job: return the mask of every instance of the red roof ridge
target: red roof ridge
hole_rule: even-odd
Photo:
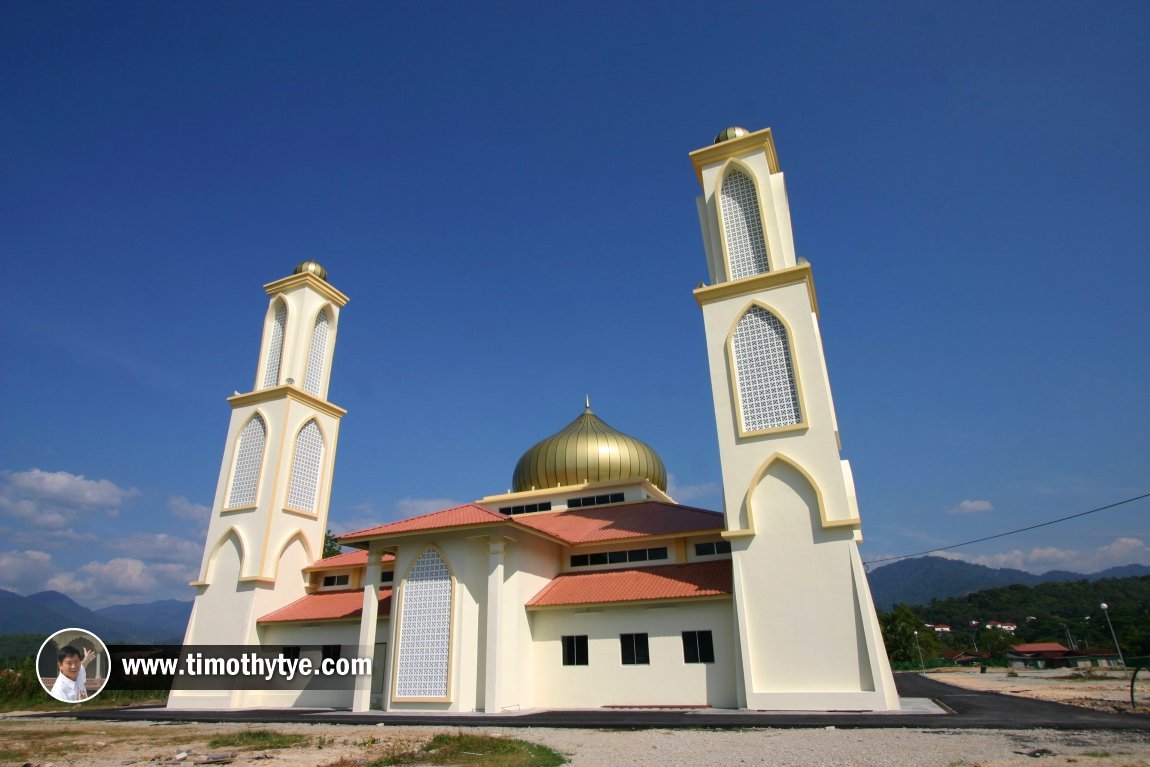
[[[492,521],[506,521],[508,517],[480,504],[471,502],[419,515],[385,523],[361,530],[344,534],[337,538],[341,540],[368,534],[396,525],[416,523],[420,520],[424,520],[439,515],[466,510],[472,510],[484,513],[490,517]]]
[[[704,562],[682,563],[642,567],[628,567],[559,574],[527,602],[527,607],[567,606],[571,605],[724,596],[733,592],[731,563],[728,559]]]

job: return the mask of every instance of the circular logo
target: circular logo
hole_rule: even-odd
[[[68,628],[56,632],[45,640],[37,654],[36,663],[36,672],[41,685],[48,694],[61,702],[78,703],[92,699],[101,692],[107,682],[111,667],[111,657],[105,643],[93,633],[81,628]]]

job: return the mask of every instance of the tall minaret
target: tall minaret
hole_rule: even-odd
[[[325,269],[312,260],[296,266],[293,274],[265,285],[269,300],[253,391],[228,398],[232,411],[199,577],[191,583],[197,592],[184,643],[196,645],[258,645],[257,618],[305,595],[304,568],[322,557],[339,424],[346,411],[328,402],[327,395],[340,311],[349,299],[327,282]],[[244,706],[243,692],[219,691],[175,692],[168,701],[172,707]]]
[[[840,442],[818,325],[819,312],[809,263],[796,257],[785,187],[770,129],[749,133],[740,127],[722,131],[713,145],[690,153],[703,190],[698,207],[711,281],[695,290],[704,318],[723,479],[726,533],[732,544],[735,609],[740,649],[739,704],[751,709],[830,710],[888,710],[900,707],[857,544],[862,537],[851,467],[840,456]]]

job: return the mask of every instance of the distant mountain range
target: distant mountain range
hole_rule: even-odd
[[[1018,584],[1033,586],[1041,583],[1116,578],[1150,575],[1150,566],[1131,564],[1089,574],[1055,570],[1038,575],[1010,568],[993,568],[945,558],[929,556],[898,561],[870,572],[868,578],[874,602],[879,609],[888,610],[900,603],[913,606],[928,604],[932,599],[961,596],[982,590]]]
[[[0,634],[41,634],[45,639],[60,629],[75,627],[91,631],[107,643],[140,643],[177,644],[182,642],[192,606],[192,601],[164,600],[143,604],[118,605],[92,610],[82,606],[64,594],[54,591],[45,591],[26,596],[0,589]]]

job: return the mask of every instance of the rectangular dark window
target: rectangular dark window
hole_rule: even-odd
[[[551,502],[542,502],[538,504],[538,511],[546,511],[551,510]]]
[[[589,555],[589,562],[591,565],[604,564],[608,564],[609,562],[608,554],[604,552],[605,553],[594,553]]]
[[[624,551],[614,551],[608,553],[610,564],[628,562],[628,552]]]
[[[668,558],[668,549],[665,547],[659,547],[655,548],[647,549],[648,559],[651,560],[660,560]]]
[[[716,554],[732,554],[730,541],[720,541],[715,543],[715,550]]]
[[[682,631],[683,650],[685,663],[714,663],[714,653],[712,635],[710,630],[704,631]]]
[[[637,549],[635,550],[631,550],[627,552],[628,556],[628,561],[646,561],[648,558],[648,549]]]
[[[588,638],[586,635],[572,635],[570,636],[562,636],[563,656],[563,665],[567,666],[580,665],[588,665],[588,646],[587,642]]]
[[[610,495],[610,502],[613,503],[622,502],[624,499],[624,493],[614,493]]]
[[[585,554],[579,555],[572,555],[570,559],[570,565],[573,567],[589,565],[589,555]]]
[[[393,582],[394,578],[394,571],[382,571],[381,574],[381,582]]]
[[[338,660],[341,656],[341,645],[336,644],[332,645],[323,645],[322,650],[322,658],[326,660]]]
[[[620,634],[621,652],[621,660],[623,665],[649,665],[648,636],[645,632],[635,634]]]
[[[347,574],[326,576],[323,579],[323,586],[326,587],[347,585],[349,581],[349,577]]]
[[[578,498],[568,499],[568,508],[580,508],[582,505],[582,500]]]
[[[716,554],[715,542],[706,542],[704,543],[695,543],[695,554],[698,556],[706,556]]]

